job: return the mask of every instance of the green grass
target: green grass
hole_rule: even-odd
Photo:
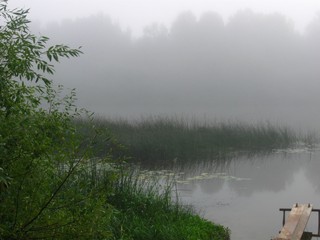
[[[140,182],[134,173],[122,176],[115,187],[115,193],[108,200],[117,210],[112,226],[113,228],[114,239],[161,240],[194,240],[198,239],[205,240],[229,240],[229,230],[204,219],[197,215],[191,207],[185,206],[172,199],[172,189],[170,186],[162,187],[154,182],[152,183]]]
[[[172,193],[172,185],[165,185],[165,187],[161,187],[156,180],[150,183],[139,180],[137,173],[127,169],[117,173],[118,177],[113,182],[107,181],[105,187],[108,194],[105,202],[106,212],[112,209],[112,214],[105,217],[111,220],[110,224],[106,230],[110,233],[110,239],[121,239],[125,240],[133,239],[142,240],[146,239],[159,240],[163,239],[182,240],[194,240],[198,239],[205,240],[229,240],[229,230],[223,226],[215,224],[199,216],[191,206],[184,205],[176,199]],[[115,160],[115,156],[123,154],[123,149],[127,149],[127,156],[132,153],[122,140],[117,140],[118,136],[113,132],[115,128],[110,128],[110,122],[98,120],[94,122],[97,127],[93,128],[89,128],[89,122],[83,120],[77,122],[77,129],[84,135],[90,137],[94,136],[96,131],[105,131],[109,132],[114,136],[110,139],[105,139],[98,137],[95,142],[93,151],[97,154],[111,154]],[[129,135],[132,129],[125,129],[126,125],[131,127],[131,124],[125,125],[120,124],[119,130],[124,131]],[[92,178],[90,174],[87,176],[88,182]],[[93,181],[104,182],[104,178]],[[111,178],[106,173],[106,179]],[[97,167],[103,170],[104,168]],[[117,156],[122,158],[124,156]],[[93,173],[94,171],[88,171]]]
[[[130,121],[122,119],[111,119],[99,118],[95,120],[95,124],[101,128],[108,129],[114,137],[127,151],[127,155],[132,157],[134,162],[149,163],[160,163],[171,162],[175,159],[182,161],[205,159],[217,159],[228,154],[241,151],[260,152],[270,151],[276,148],[288,148],[303,140],[296,132],[287,127],[271,125],[270,123],[252,124],[237,122],[223,122],[207,123],[191,122],[184,119],[156,117],[151,117],[137,121]],[[86,126],[86,120],[77,120],[78,126]]]

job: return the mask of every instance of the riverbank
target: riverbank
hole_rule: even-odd
[[[120,177],[115,186],[113,195],[108,198],[108,203],[112,205],[115,209],[115,213],[112,222],[111,227],[113,235],[113,239],[131,239],[184,240],[188,239],[215,240],[226,240],[230,239],[230,233],[229,229],[206,220],[199,216],[192,207],[181,204],[177,198],[173,198],[173,188],[169,185],[162,187],[157,182],[149,183],[140,180],[132,174],[125,174]]]

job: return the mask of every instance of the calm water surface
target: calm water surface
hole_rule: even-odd
[[[259,156],[235,157],[219,165],[211,163],[207,161],[198,163],[191,166],[184,166],[179,169],[180,174],[177,183],[177,187],[181,200],[186,203],[194,205],[198,211],[199,210],[203,217],[225,226],[231,229],[231,240],[261,240],[270,239],[276,235],[281,228],[282,218],[282,214],[278,209],[291,207],[295,203],[312,203],[315,208],[320,208],[320,151],[316,150],[312,151],[305,149],[291,149],[293,150],[277,151],[267,155]],[[317,232],[317,214],[313,213],[308,225],[308,231]]]

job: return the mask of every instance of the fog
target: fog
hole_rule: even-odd
[[[35,31],[50,37],[53,43],[66,43],[73,47],[81,46],[84,53],[80,58],[64,60],[56,66],[56,73],[53,78],[55,82],[77,90],[78,104],[85,107],[99,115],[110,117],[136,118],[141,116],[160,115],[184,116],[208,121],[213,120],[234,120],[254,122],[267,121],[290,125],[300,128],[312,128],[318,130],[320,126],[319,96],[320,56],[320,17],[316,17],[308,26],[303,34],[296,31],[293,22],[280,14],[266,14],[256,13],[250,10],[241,10],[225,21],[217,12],[207,12],[198,17],[191,12],[182,12],[168,28],[160,23],[153,23],[146,27],[142,36],[134,38],[129,30],[125,31],[108,16],[101,14],[75,20],[65,20],[60,23],[52,23],[43,28],[35,22],[32,27]]]

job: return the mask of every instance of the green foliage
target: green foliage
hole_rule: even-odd
[[[94,125],[90,116],[83,126],[74,123],[82,114],[75,105],[75,90],[62,97],[63,90],[62,86],[55,87],[48,76],[54,73],[53,61],[58,61],[62,57],[76,57],[82,52],[78,49],[73,49],[63,45],[47,46],[48,38],[43,36],[38,37],[29,32],[27,16],[28,10],[17,9],[9,10],[6,3],[0,3],[0,74],[0,239],[152,239],[224,239],[228,235],[226,230],[219,226],[214,225],[192,214],[178,204],[172,203],[167,191],[162,195],[157,193],[158,189],[143,191],[141,187],[134,182],[123,181],[125,177],[119,179],[119,171],[110,163],[118,158],[125,158],[122,154],[114,154],[112,150],[123,151],[122,146],[106,132],[99,131]],[[93,154],[104,154],[104,158],[92,158]],[[150,232],[146,227],[151,222],[152,226]],[[156,207],[159,215],[151,212]],[[167,228],[173,221],[175,224]]]
[[[172,192],[173,188],[169,185],[162,186],[156,182],[147,183],[138,179],[136,173],[129,173],[123,175],[116,185],[114,194],[108,198],[110,203],[112,203],[117,210],[112,222],[112,228],[114,235],[114,239],[120,239],[127,240],[132,239],[147,240],[151,239],[164,240],[229,240],[229,230],[221,226],[205,220],[198,216],[191,207],[182,205],[172,199]]]
[[[28,10],[17,9],[9,10],[6,3],[0,3],[1,22],[0,31],[0,220],[0,239],[42,239],[46,238],[65,239],[79,239],[105,238],[111,235],[108,229],[112,208],[107,206],[105,200],[112,189],[101,191],[108,182],[114,179],[115,173],[108,171],[103,174],[104,178],[99,178],[95,175],[96,171],[86,161],[90,155],[90,146],[85,151],[80,146],[81,140],[72,122],[73,118],[78,117],[81,113],[74,104],[75,94],[74,89],[66,96],[60,97],[63,91],[63,87],[54,88],[53,83],[47,76],[54,73],[54,66],[51,61],[58,61],[62,57],[76,57],[82,52],[78,49],[72,49],[67,46],[61,45],[47,47],[48,38],[43,36],[38,37],[30,33],[28,26],[29,21],[27,18]]]

